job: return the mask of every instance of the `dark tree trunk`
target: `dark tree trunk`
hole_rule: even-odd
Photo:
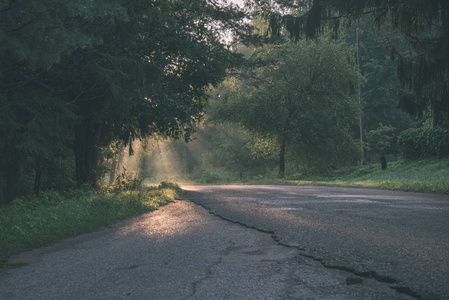
[[[8,157],[6,175],[6,202],[10,203],[16,198],[22,196],[23,174],[23,154],[17,149],[16,144],[16,138],[13,138],[8,148]]]
[[[121,165],[123,161],[123,150],[120,150],[120,151],[117,157],[115,158],[114,158],[113,162],[109,176],[109,184],[113,184],[116,178],[116,176],[117,172]],[[144,159],[146,159],[145,157]]]
[[[381,165],[382,170],[386,170],[387,168],[387,161],[384,155],[382,155],[380,159]]]
[[[78,125],[75,129],[75,145],[74,149],[75,154],[76,174],[76,180],[77,186],[84,184],[88,184],[93,187],[97,187],[97,177],[96,172],[98,160],[98,152],[97,147],[101,129],[100,125],[97,127],[91,126],[90,122],[86,121]]]
[[[39,163],[35,170],[34,188],[34,192],[36,196],[38,196],[40,191],[41,184],[41,180],[43,171],[42,167]]]
[[[280,146],[279,161],[279,172],[278,177],[280,178],[284,178],[285,174],[285,158],[286,146],[286,142],[284,141],[282,141]]]

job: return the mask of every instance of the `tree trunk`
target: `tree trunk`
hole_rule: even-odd
[[[387,161],[384,155],[382,154],[380,158],[381,165],[381,169],[384,170],[388,169],[387,168]]]
[[[13,138],[8,148],[8,156],[6,178],[6,203],[10,203],[16,198],[22,196],[23,174],[23,154],[16,147],[16,138]]]
[[[42,166],[39,164],[38,164],[35,170],[34,188],[34,192],[36,196],[38,196],[40,191],[41,184],[41,180],[43,171]]]
[[[98,158],[98,153],[97,146],[101,130],[101,126],[95,127],[91,126],[90,122],[85,120],[75,128],[75,145],[74,149],[75,154],[76,174],[76,180],[77,186],[81,186],[83,184],[88,184],[93,187],[97,187],[97,175],[95,172],[97,168]]]
[[[109,174],[109,183],[110,185],[114,183],[116,174],[116,170],[118,163],[118,158],[114,156],[111,167]]]
[[[279,172],[278,177],[280,178],[284,178],[285,174],[285,158],[286,146],[286,142],[284,141],[282,141],[280,146],[279,161]]]
[[[109,180],[109,184],[113,184],[114,183],[116,179],[116,174],[119,172],[117,172],[122,164],[123,160],[123,150],[120,150],[117,157],[114,158],[112,166],[110,171]]]

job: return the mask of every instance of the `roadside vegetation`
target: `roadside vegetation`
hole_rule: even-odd
[[[282,179],[278,178],[276,170],[267,170],[264,175],[257,175],[241,180],[234,175],[228,172],[217,171],[204,173],[194,181],[198,184],[273,184],[306,185],[333,186],[388,189],[392,190],[439,193],[449,194],[449,158],[435,159],[436,158],[421,159],[407,159],[401,158],[393,162],[389,162],[387,170],[382,170],[379,162],[373,163],[365,165],[341,168],[325,174],[318,175],[290,174]]]
[[[379,163],[354,168],[339,170],[327,176],[316,176],[285,180],[286,184],[309,185],[340,186],[350,187],[377,188],[407,191],[442,193],[449,194],[449,159],[444,159],[400,159],[394,162],[390,163],[387,170],[382,170]]]
[[[141,181],[136,179],[126,180],[120,179],[116,184],[108,188],[97,190],[86,187],[72,190],[62,193],[51,191],[42,192],[38,198],[17,198],[10,204],[0,208],[0,262],[8,258],[12,253],[29,248],[42,246],[60,239],[96,230],[102,227],[128,217],[154,210],[161,206],[173,201],[181,193],[181,189],[176,184],[164,182],[157,186],[142,186]]]

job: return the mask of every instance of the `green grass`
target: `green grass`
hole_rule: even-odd
[[[45,245],[56,240],[82,233],[93,231],[101,227],[115,222],[124,218],[153,210],[172,201],[181,193],[181,189],[176,185],[168,183],[163,183],[157,187],[144,187],[136,190],[108,191],[71,190],[63,195],[52,191],[43,193],[37,198],[15,200],[11,205],[0,207],[0,261],[4,261],[12,254],[21,250]]]
[[[381,170],[380,162],[373,164],[336,170],[332,173],[318,176],[311,176],[297,175],[281,179],[276,178],[277,170],[276,168],[264,176],[260,175],[241,181],[231,174],[217,172],[215,173],[204,173],[200,179],[192,180],[197,184],[274,184],[307,185],[337,186],[386,189],[407,191],[428,192],[449,194],[449,158],[441,159],[423,159],[419,160],[405,159],[400,159],[394,162],[389,162],[387,170]]]
[[[276,168],[263,175],[252,176],[251,178],[246,177],[244,180],[239,180],[236,174],[227,173],[220,171],[199,172],[200,176],[192,179],[195,184],[263,184],[315,185],[388,189],[395,190],[438,193],[449,194],[449,158],[444,158],[440,159],[400,159],[394,162],[389,162],[387,170],[381,170],[380,163],[371,164],[367,165],[336,170],[332,173],[318,176],[295,175],[281,179],[276,178],[277,172]]]
[[[444,193],[449,193],[449,159],[406,160],[399,160],[395,162],[389,163],[387,170],[381,170],[380,164],[375,164],[361,167],[351,171],[342,172],[326,177],[319,177],[303,178],[299,180],[285,180],[285,183],[302,185],[309,184],[314,185],[337,186],[376,188],[410,191]]]

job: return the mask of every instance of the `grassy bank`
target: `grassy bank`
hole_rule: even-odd
[[[110,224],[127,217],[153,210],[172,201],[180,194],[181,190],[175,184],[163,183],[157,187],[144,187],[132,190],[109,191],[74,190],[61,194],[54,192],[46,192],[41,194],[39,198],[27,199],[18,199],[11,204],[0,208],[0,261],[4,261],[14,252],[33,247],[42,246],[59,239],[95,230],[105,225]]]
[[[371,188],[376,188],[408,191],[440,193],[449,194],[449,158],[441,159],[424,159],[418,160],[404,159],[400,159],[394,162],[389,162],[387,170],[382,170],[379,163],[372,164],[336,170],[333,173],[319,176],[310,176],[300,175],[288,176],[284,179],[280,179],[276,178],[277,172],[276,168],[264,175],[253,176],[240,181],[232,174],[218,171],[214,173],[212,172],[204,172],[201,177],[192,179],[197,184],[276,184],[309,185],[336,186]]]
[[[285,183],[303,185],[309,184],[316,185],[379,188],[408,191],[449,193],[449,159],[427,159],[425,160],[399,160],[395,162],[389,163],[387,170],[381,170],[380,164],[374,164],[360,167],[352,170],[341,170],[331,175],[324,177],[315,177],[285,180]]]

